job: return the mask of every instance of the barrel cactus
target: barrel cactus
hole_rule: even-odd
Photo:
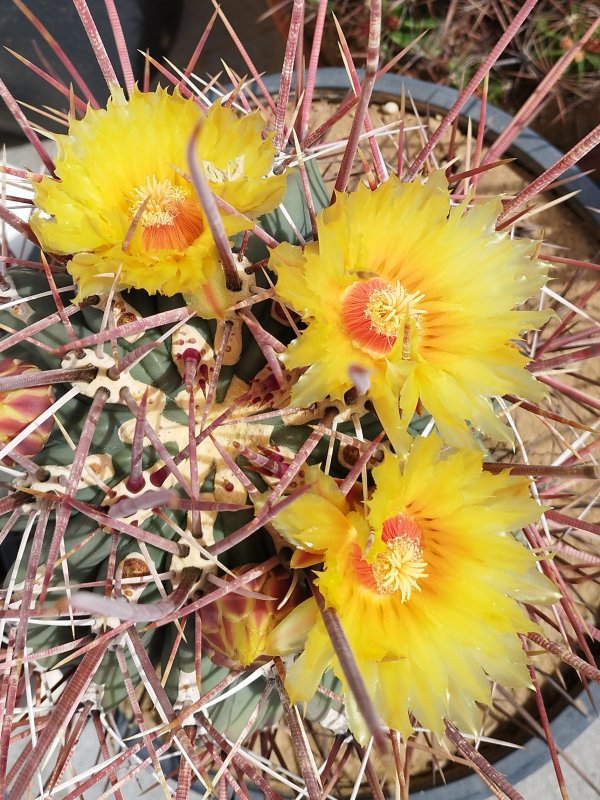
[[[132,290],[106,297],[88,296],[75,306],[68,273],[52,277],[24,267],[8,274],[12,292],[27,305],[26,321],[11,308],[2,312],[2,325],[19,342],[11,347],[9,336],[4,341],[3,425],[11,435],[5,438],[7,452],[29,456],[37,453],[35,474],[31,469],[13,480],[13,491],[4,498],[5,509],[20,508],[11,536],[22,535],[40,503],[53,508],[37,562],[22,562],[9,580],[19,585],[35,576],[33,592],[38,602],[50,604],[55,586],[80,585],[118,584],[117,595],[140,604],[158,602],[170,581],[176,587],[182,576],[195,575],[187,591],[210,587],[210,576],[254,563],[259,566],[277,553],[270,536],[254,536],[251,543],[243,541],[220,557],[210,555],[210,548],[254,519],[247,492],[259,493],[282,478],[280,473],[309,436],[315,411],[299,411],[287,418],[277,412],[288,405],[290,376],[278,384],[242,315],[227,322],[200,318],[182,299]],[[290,328],[270,298],[257,305],[251,319],[275,341],[290,339]],[[112,709],[127,696],[119,665],[108,653],[100,671],[104,706]],[[71,629],[49,625],[32,627],[27,636],[28,647],[39,653],[73,640]],[[20,443],[12,449],[26,423],[34,423],[52,404],[52,415]],[[162,630],[144,639],[149,651],[164,651]],[[51,284],[59,291],[70,322],[57,312]],[[261,289],[249,268],[246,278],[256,288],[252,298],[260,300]],[[46,667],[63,660],[59,653],[41,660]],[[18,413],[26,393],[26,420]],[[175,675],[180,665],[176,658],[170,670]],[[127,586],[133,582],[136,587],[134,599]],[[15,352],[31,361],[9,358]],[[252,689],[260,696],[264,681]],[[28,332],[37,329],[34,344]],[[323,458],[322,448],[313,458]],[[240,261],[241,270],[251,262]],[[298,194],[297,183],[289,191]]]
[[[525,637],[547,648],[548,607],[567,596],[562,576],[549,561],[537,526],[543,511],[531,476],[584,475],[577,467],[512,465],[493,458],[520,438],[504,419],[506,397],[555,422],[581,424],[542,408],[547,386],[536,379],[529,339],[554,325],[550,312],[527,306],[545,284],[549,267],[539,256],[539,242],[509,235],[510,209],[499,198],[473,203],[473,191],[454,191],[469,171],[457,177],[428,163],[426,147],[403,178],[389,173],[371,137],[375,174],[349,188],[362,119],[351,128],[332,198],[302,113],[295,148],[285,118],[292,62],[287,58],[278,101],[267,96],[272,115],[251,109],[243,86],[212,103],[171,74],[173,86],[151,90],[108,80],[111,96],[104,108],[76,103],[43,174],[12,170],[31,185],[32,215],[25,224],[3,207],[3,217],[39,248],[28,261],[8,253],[1,279],[0,462],[5,475],[0,540],[14,541],[17,553],[4,581],[3,659],[15,669],[3,706],[11,720],[20,696],[52,699],[52,708],[21,763],[0,771],[0,794],[22,798],[55,742],[81,711],[101,728],[105,713],[119,709],[140,727],[139,742],[123,745],[118,759],[145,758],[169,797],[159,756],[170,748],[180,751],[177,796],[184,798],[196,777],[207,791],[245,797],[249,785],[277,798],[279,781],[316,798],[343,773],[333,764],[345,740],[352,742],[372,791],[377,781],[369,756],[372,741],[395,754],[395,778],[401,786],[401,744],[425,731],[448,739],[503,791],[502,777],[465,740],[481,732],[482,708],[492,704],[490,680],[515,689],[528,689],[533,669]],[[302,726],[315,722],[334,743],[321,779]],[[302,777],[291,781],[276,731],[287,731]],[[55,789],[71,750],[68,737],[44,790]],[[115,786],[118,773],[102,767],[77,783],[80,794],[108,773]],[[291,26],[290,47],[298,45],[298,27]],[[368,100],[373,63],[360,102]]]
[[[85,676],[102,708],[112,711],[125,701],[140,709],[131,687],[162,675],[167,698],[175,709],[196,701],[220,682],[233,683],[231,697],[217,704],[209,715],[220,734],[233,738],[276,724],[284,709],[275,691],[256,714],[260,698],[273,688],[264,675],[247,682],[235,675],[264,656],[259,643],[307,593],[284,565],[273,538],[257,524],[251,498],[278,484],[313,431],[310,423],[322,414],[325,403],[288,413],[293,372],[272,371],[267,359],[293,337],[289,314],[274,300],[261,261],[269,253],[259,239],[243,244],[238,236],[234,264],[241,281],[237,291],[228,289],[211,232],[197,202],[192,210],[191,241],[155,243],[161,232],[153,216],[144,228],[144,213],[180,199],[168,178],[157,187],[154,162],[141,186],[149,195],[132,203],[133,192],[122,191],[129,223],[142,208],[140,229],[152,232],[131,257],[129,270],[110,275],[115,246],[93,246],[96,232],[91,230],[87,250],[68,261],[55,257],[48,270],[17,267],[4,276],[12,301],[0,312],[4,338],[2,421],[8,432],[4,448],[13,485],[2,501],[12,536],[31,548],[31,558],[19,558],[6,578],[7,598],[21,597],[26,585],[38,609],[65,616],[64,586],[69,585],[69,614],[75,625],[24,623],[22,639],[42,669],[84,667],[91,635],[106,639],[105,653]],[[95,145],[112,110],[90,113],[92,134],[72,128],[55,163],[62,180],[47,176],[34,186],[37,210],[30,224],[49,249],[59,252],[84,233],[85,202],[81,202],[76,230],[68,216],[78,197],[69,197],[64,232],[61,219],[76,159],[90,138]],[[286,206],[301,222],[306,210],[299,176],[288,169],[278,176],[257,177],[253,196],[251,179],[242,176],[239,190],[250,198],[243,212],[272,212],[261,220],[264,233],[279,237],[286,218],[276,208],[286,191]],[[245,648],[246,660],[210,658],[220,634],[210,620],[222,613],[218,594],[233,601],[239,620],[251,617],[264,632]],[[258,156],[252,151],[205,168],[209,183],[239,208],[232,170]],[[139,640],[155,671],[149,679],[119,634],[125,616],[139,619]],[[135,93],[129,110],[132,115],[170,100],[192,115],[197,103],[159,89],[158,95]],[[273,167],[272,133],[263,141],[256,113],[244,129],[263,163],[265,147]],[[171,253],[171,286],[161,283],[150,293],[141,288],[148,270],[168,275],[164,252]],[[354,455],[349,432],[343,445],[336,444],[333,469],[343,475]],[[249,120],[217,104],[208,109],[206,129],[212,118],[245,125]],[[177,621],[181,604],[212,595],[215,603]],[[222,217],[229,237],[253,223],[238,213]],[[219,553],[219,543],[251,526],[258,532]],[[327,197],[318,170],[310,168],[314,198],[322,204]],[[321,718],[336,701],[316,698],[308,717]],[[210,253],[206,268],[211,287],[203,291],[198,255]],[[194,121],[176,144],[183,159]],[[282,587],[277,602],[261,600],[277,582]],[[289,481],[284,504],[299,491],[299,479]],[[310,460],[323,461],[328,447],[319,442]],[[72,614],[79,604],[95,614],[86,621]],[[226,297],[240,305],[238,313],[212,300]],[[237,594],[224,594],[225,578],[234,582]],[[125,101],[120,96],[113,103],[121,117]],[[163,156],[169,170],[175,158],[172,151]],[[95,257],[99,280],[87,267]],[[26,394],[26,418],[18,412]],[[95,211],[88,215],[90,229],[96,224]],[[223,129],[210,135],[217,143]],[[200,646],[204,618],[206,638]]]

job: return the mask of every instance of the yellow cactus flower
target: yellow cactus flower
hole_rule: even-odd
[[[71,119],[68,134],[57,136],[56,178],[44,177],[35,187],[35,213],[30,221],[43,249],[53,253],[73,256],[67,267],[79,286],[78,298],[109,291],[117,274],[116,289],[138,288],[171,296],[179,292],[191,297],[202,317],[220,317],[228,304],[225,284],[212,237],[190,180],[186,149],[196,125],[201,125],[195,153],[213,192],[246,217],[222,212],[223,225],[229,236],[251,227],[252,219],[280,204],[286,187],[286,175],[270,175],[275,153],[271,135],[263,136],[264,122],[258,111],[243,117],[217,102],[205,113],[194,100],[159,88],[151,93],[135,89],[128,101],[121,92],[114,95],[106,109],[89,109],[82,120]]]
[[[468,209],[466,203],[451,208],[447,181],[443,172],[435,172],[424,182],[404,183],[393,175],[373,192],[363,185],[351,194],[337,194],[334,204],[317,216],[318,240],[304,249],[284,243],[271,252],[270,266],[278,273],[277,294],[303,317],[308,326],[283,357],[288,368],[309,367],[294,388],[291,403],[306,406],[328,396],[339,401],[353,385],[352,374],[357,368],[370,379],[368,394],[387,433],[397,451],[405,449],[410,441],[405,431],[420,403],[432,416],[445,442],[457,447],[474,447],[470,425],[501,440],[510,440],[508,429],[496,418],[490,398],[510,392],[539,399],[545,392],[526,369],[527,359],[517,344],[522,331],[538,327],[548,315],[514,309],[540,288],[545,278],[543,265],[533,258],[535,243],[515,240],[495,231],[495,222],[502,207],[499,198]]]
[[[446,718],[464,730],[477,734],[482,714],[476,703],[490,704],[490,680],[512,688],[531,685],[518,633],[537,629],[519,602],[550,603],[560,596],[537,568],[535,555],[509,532],[538,519],[542,509],[530,496],[527,478],[511,476],[507,470],[496,476],[482,470],[482,456],[474,450],[444,451],[438,435],[417,439],[403,464],[399,457],[388,452],[383,462],[372,471],[376,486],[365,509],[361,502],[343,497],[335,481],[315,468],[309,468],[305,479],[315,486],[274,518],[273,525],[294,546],[320,554],[323,568],[315,579],[327,607],[336,611],[373,702],[385,723],[408,737],[412,731],[409,712],[426,728],[441,734]],[[310,599],[297,608],[272,632],[267,643],[267,653],[286,655],[303,650],[287,671],[287,687],[294,702],[311,700],[326,669],[332,668],[344,685],[350,728],[360,740],[369,735],[357,710],[314,600]]]

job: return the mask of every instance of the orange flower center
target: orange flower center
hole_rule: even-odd
[[[412,355],[414,333],[422,330],[421,318],[427,311],[416,307],[425,295],[419,292],[408,293],[399,281],[394,284],[378,278],[374,278],[366,281],[358,281],[349,286],[343,295],[341,312],[343,326],[355,344],[376,358],[387,355],[400,337],[403,343],[402,352],[403,358],[409,360]]]
[[[159,180],[153,175],[146,178],[146,183],[136,188],[133,193],[132,202],[129,209],[132,219],[139,214],[139,222],[143,227],[142,238],[146,251],[169,250],[184,250],[194,242],[203,230],[202,214],[199,205],[186,188],[172,184],[169,179]]]
[[[402,603],[407,602],[414,588],[420,591],[419,581],[427,576],[425,570],[427,565],[423,558],[423,535],[416,522],[403,514],[398,514],[384,522],[382,538],[386,546],[384,551],[378,554],[373,562],[367,562],[357,545],[353,554],[353,564],[358,580],[378,595],[399,594]]]

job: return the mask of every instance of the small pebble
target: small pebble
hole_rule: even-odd
[[[399,105],[393,101],[389,101],[382,106],[382,112],[385,114],[395,114],[399,112]]]

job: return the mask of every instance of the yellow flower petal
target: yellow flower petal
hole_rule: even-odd
[[[350,506],[340,491],[334,479],[326,475],[316,467],[308,467],[304,470],[306,484],[315,481],[313,489],[297,499],[292,505],[277,514],[277,530],[289,541],[297,547],[314,552],[324,551],[337,539],[344,536],[349,524],[345,515],[350,511]]]
[[[317,691],[322,675],[331,663],[332,655],[331,643],[322,623],[316,625],[311,629],[305,644],[305,648],[301,654],[288,669],[286,684],[292,703],[311,699]]]
[[[272,630],[267,638],[264,648],[266,654],[277,654],[283,656],[290,655],[303,647],[310,632],[320,619],[320,613],[313,598],[309,598],[292,610],[283,621]]]

